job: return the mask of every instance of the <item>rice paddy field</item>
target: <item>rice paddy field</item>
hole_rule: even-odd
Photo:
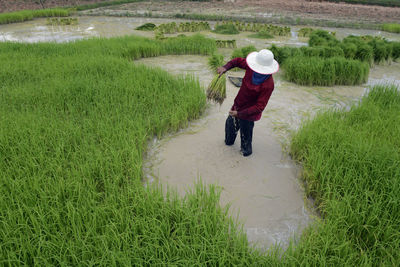
[[[108,24],[110,18],[99,19],[104,24],[88,23],[89,18],[81,17],[78,25],[45,26],[46,19],[26,23],[34,32],[36,23],[48,30],[53,29],[53,36],[61,36],[57,29],[78,33],[78,37],[71,35],[61,41],[76,40],[63,43],[51,42],[45,37],[39,43],[13,42],[23,35],[17,26],[0,27],[0,102],[0,266],[77,266],[154,266],[396,266],[400,260],[400,214],[399,210],[400,196],[400,127],[400,85],[370,83],[375,71],[382,70],[398,80],[399,39],[345,36],[324,32],[304,30],[304,36],[296,35],[300,28],[272,27],[275,31],[286,33],[267,39],[251,38],[248,31],[228,35],[209,32],[216,24],[174,24],[166,20],[139,19],[134,25],[121,18],[111,18],[118,23],[127,25],[127,36],[115,37],[115,30],[106,39],[89,27],[116,29]],[[284,71],[276,77],[277,90],[286,86],[297,93],[293,98],[301,97],[309,90],[322,99],[322,93],[336,86],[359,92],[366,86],[365,93],[357,95],[344,105],[325,105],[302,122],[298,129],[292,131],[286,148],[294,160],[301,165],[305,196],[314,199],[315,219],[295,239],[292,235],[285,249],[278,244],[262,251],[251,245],[242,223],[230,214],[229,207],[219,204],[224,187],[199,180],[184,195],[155,183],[146,183],[143,167],[149,143],[188,126],[191,121],[200,119],[208,110],[203,78],[195,75],[174,75],[160,68],[145,65],[141,59],[165,56],[194,55],[204,57],[213,71],[231,57],[244,56],[261,48],[272,48]],[[161,26],[164,37],[158,40],[151,30],[141,31],[135,30],[138,26],[151,22]],[[234,45],[217,45],[218,39]],[[237,28],[251,26],[236,24]]]

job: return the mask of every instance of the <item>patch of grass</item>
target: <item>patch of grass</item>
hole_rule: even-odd
[[[30,10],[26,10],[14,12],[6,13],[1,13],[0,16],[0,24],[6,24],[31,20],[35,18],[44,17],[64,17],[69,16],[71,11],[68,9],[55,8],[57,9],[52,9]]]
[[[303,176],[307,185],[307,194],[313,197],[323,219],[317,227],[310,228],[297,245],[293,245],[283,257],[282,265],[321,266],[396,266],[400,257],[399,227],[400,221],[400,152],[400,115],[400,87],[381,85],[373,88],[361,101],[348,108],[322,112],[313,119],[305,123],[293,137],[290,148],[292,156],[303,164]]]
[[[218,48],[236,48],[236,40],[216,40],[216,44]]]
[[[382,30],[385,31],[395,33],[400,33],[400,24],[396,23],[386,23],[388,24],[383,24],[382,26]]]
[[[369,73],[369,64],[354,60],[350,60],[340,57],[327,58],[313,57],[298,56],[289,58],[284,62],[283,67],[285,74],[285,78],[289,81],[302,85],[318,85],[322,86],[343,85],[355,85],[364,83],[367,81]]]
[[[156,27],[157,26],[153,23],[146,23],[142,25],[135,28],[136,30],[147,31],[153,31]]]
[[[229,34],[233,35],[234,34],[238,34],[240,33],[238,29],[237,29],[235,25],[228,23],[229,24],[224,24],[216,25],[214,30],[213,31],[214,33],[223,34]]]
[[[261,31],[259,32],[258,33],[249,35],[248,37],[262,39],[270,39],[275,37],[269,33],[265,31]]]
[[[337,46],[339,43],[335,36],[335,33],[333,33],[323,30],[316,30],[312,32],[309,39],[309,46]]]

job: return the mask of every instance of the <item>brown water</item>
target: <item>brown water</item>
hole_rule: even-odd
[[[267,248],[273,244],[279,244],[286,248],[292,237],[296,236],[317,217],[313,215],[312,206],[305,197],[299,177],[301,169],[292,162],[286,151],[290,134],[298,128],[302,120],[311,116],[321,108],[341,106],[345,106],[361,97],[366,90],[366,86],[356,86],[314,87],[300,86],[284,81],[279,73],[275,76],[275,90],[261,120],[255,124],[253,145],[254,149],[253,155],[247,158],[241,157],[239,142],[231,147],[224,146],[224,123],[238,89],[227,82],[227,98],[222,106],[210,104],[203,118],[194,122],[186,129],[149,145],[149,152],[145,164],[144,172],[150,182],[157,181],[175,188],[182,194],[199,178],[207,184],[216,184],[222,187],[221,204],[232,204],[231,215],[238,215],[251,242],[261,248]],[[107,37],[135,34],[152,37],[153,33],[133,30],[138,26],[147,22],[163,23],[171,21],[166,19],[101,17],[79,17],[79,26],[46,26],[46,19],[40,19],[28,22],[0,26],[0,41],[12,41],[33,42],[46,41],[63,42],[96,36]],[[140,63],[161,67],[173,74],[187,73],[196,75],[204,86],[207,86],[213,75],[207,68],[207,57],[199,56],[165,56],[140,60]],[[239,47],[252,44],[258,49],[264,48],[272,44],[306,45],[307,39],[296,37],[298,28],[293,27],[292,36],[264,40],[248,38],[249,32],[230,36],[205,33],[209,36],[220,39],[236,39]],[[400,83],[400,63],[374,67],[371,72],[368,84],[387,82]],[[362,30],[334,29],[340,38],[348,34],[365,34],[380,35],[393,39],[400,40],[399,35]],[[219,49],[229,59],[232,49]],[[232,72],[228,74],[241,77],[244,72]]]

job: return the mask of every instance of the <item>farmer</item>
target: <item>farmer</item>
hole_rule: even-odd
[[[248,55],[246,59],[242,58],[235,58],[222,67],[217,68],[217,72],[221,75],[233,67],[238,67],[246,70],[240,89],[234,101],[225,125],[225,143],[229,146],[234,144],[238,131],[240,128],[241,146],[241,152],[244,157],[248,156],[252,154],[252,138],[254,122],[260,119],[263,111],[265,108],[274,89],[274,83],[272,75],[279,70],[279,64],[274,58],[273,54],[270,50],[264,49],[258,52],[253,52]]]

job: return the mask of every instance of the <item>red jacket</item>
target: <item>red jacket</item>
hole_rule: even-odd
[[[260,119],[263,111],[265,108],[274,89],[274,83],[272,75],[259,85],[252,84],[252,80],[253,70],[250,69],[246,62],[246,59],[242,58],[235,58],[227,63],[224,67],[228,70],[235,67],[238,67],[246,70],[240,89],[234,101],[232,108],[232,110],[236,110],[238,113],[238,118],[251,121],[256,121]]]

